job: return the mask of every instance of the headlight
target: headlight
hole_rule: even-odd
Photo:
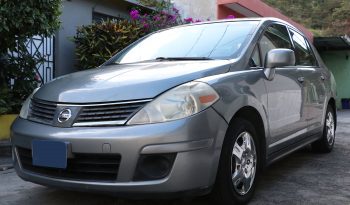
[[[27,98],[23,104],[19,114],[20,118],[27,119],[29,112],[30,103],[32,96],[36,93],[39,88],[36,88],[31,95]]]
[[[190,82],[185,84],[178,86],[166,92],[158,97],[153,101],[148,104],[132,117],[127,124],[129,125],[140,124],[156,123],[169,121],[184,118],[195,114],[209,107],[219,99],[219,95],[217,93],[212,87],[205,83],[201,82]]]

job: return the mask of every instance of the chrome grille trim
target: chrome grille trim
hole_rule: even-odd
[[[57,106],[74,107],[83,107],[100,106],[117,105],[122,105],[136,103],[140,103],[144,102],[146,103],[151,101],[153,99],[146,99],[144,100],[139,100],[129,101],[117,102],[105,103],[101,103],[85,104],[70,104],[58,103]]]
[[[56,110],[57,106],[56,103],[49,102],[41,100],[36,99],[32,98],[34,99],[31,99],[29,116],[28,115],[28,119],[37,122],[47,124],[52,124],[54,119],[54,117]]]
[[[148,102],[152,100],[144,100],[132,101],[113,103],[95,104],[91,104],[82,106],[80,112],[78,116],[73,124],[74,127],[80,126],[97,126],[120,125],[124,125],[130,118]]]

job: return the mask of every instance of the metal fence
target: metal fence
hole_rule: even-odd
[[[36,71],[41,80],[42,85],[43,84],[50,81],[55,77],[55,72],[54,74],[55,69],[54,54],[54,37],[35,36],[31,38],[26,42],[26,46],[29,52],[32,56],[34,56],[38,54],[42,57],[43,57],[44,61],[39,63],[36,67]]]

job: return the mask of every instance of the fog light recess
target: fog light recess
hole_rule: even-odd
[[[134,181],[144,181],[155,180],[164,178],[168,176],[172,168],[176,155],[176,153],[173,153],[169,154],[154,154],[140,155],[134,177]]]

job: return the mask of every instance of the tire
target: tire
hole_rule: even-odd
[[[219,165],[217,176],[212,195],[215,202],[226,205],[231,204],[246,204],[252,199],[255,189],[260,170],[259,142],[257,139],[257,133],[252,123],[244,119],[235,119],[228,128],[222,149]]]
[[[326,113],[323,131],[322,136],[320,139],[311,144],[313,150],[317,152],[327,153],[331,152],[334,146],[335,136],[335,120],[333,108],[329,105],[328,105]]]

